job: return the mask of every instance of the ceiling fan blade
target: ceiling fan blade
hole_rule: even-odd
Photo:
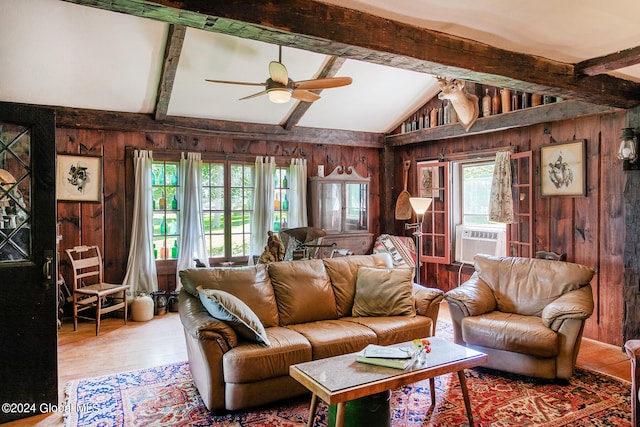
[[[279,83],[286,86],[289,81],[288,73],[286,67],[280,62],[275,61],[271,61],[269,65],[269,73],[270,77],[274,82]]]
[[[297,89],[292,92],[292,98],[299,99],[297,100],[308,102],[313,102],[321,98],[320,97],[320,96],[314,93],[310,92],[306,90],[301,90]]]
[[[265,90],[245,97],[238,99],[240,100],[244,100],[256,97],[263,95],[267,93],[267,91]]]
[[[228,84],[244,85],[251,86],[261,86],[266,87],[266,83],[259,83],[243,82],[229,81],[217,80],[209,79],[205,79],[205,81],[210,82]]]
[[[299,81],[294,83],[294,87],[297,89],[310,90],[314,90],[332,88],[344,86],[348,85],[352,83],[352,78],[348,77],[335,77],[333,78],[327,78],[307,80]]]

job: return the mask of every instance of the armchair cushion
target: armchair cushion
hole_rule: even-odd
[[[554,357],[558,355],[558,335],[550,329],[542,324],[541,318],[536,316],[525,316],[516,314],[494,311],[483,315],[467,317],[462,320],[462,331],[464,341],[478,346],[526,354],[539,357]]]
[[[353,307],[353,316],[383,316],[416,315],[412,294],[413,288],[412,284],[413,270],[406,268],[374,268],[361,266],[358,270],[355,295]]]

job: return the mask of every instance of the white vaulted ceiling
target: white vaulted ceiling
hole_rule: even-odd
[[[164,22],[74,4],[59,0],[0,0],[0,101],[136,113],[154,113],[169,25]],[[569,63],[574,63],[640,45],[639,2],[635,0],[600,1],[590,0],[540,0],[533,2],[454,0],[401,0],[390,2],[383,0],[327,0],[323,2],[363,11],[398,21],[474,40],[504,49]],[[205,82],[205,79],[264,82],[268,76],[268,62],[278,59],[278,46],[266,43],[187,27],[166,115],[274,125],[283,124],[296,103],[273,104],[264,96],[242,101],[237,99],[259,91],[259,87],[227,85]],[[312,104],[297,124],[302,127],[335,129],[379,133],[389,132],[410,113],[439,92],[435,78],[427,74],[360,61],[347,59],[336,75],[353,77],[353,85],[321,91],[321,99]],[[282,59],[293,80],[313,79],[329,57],[325,55],[283,46]],[[640,64],[610,73],[625,80],[640,82]]]

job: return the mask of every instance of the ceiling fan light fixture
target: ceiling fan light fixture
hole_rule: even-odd
[[[268,90],[268,96],[270,101],[274,103],[286,103],[290,101],[292,93],[292,90],[281,88],[273,89]]]

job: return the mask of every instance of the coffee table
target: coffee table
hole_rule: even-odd
[[[309,420],[307,426],[312,427],[319,398],[329,405],[336,405],[336,427],[343,427],[346,402],[390,390],[425,379],[430,379],[431,403],[435,406],[435,377],[457,371],[470,426],[474,425],[464,370],[487,363],[488,355],[436,337],[429,337],[432,351],[428,354],[424,363],[417,362],[404,370],[360,363],[355,360],[359,352],[306,362],[290,366],[290,375],[312,392]],[[398,346],[411,346],[410,342],[395,345]]]

